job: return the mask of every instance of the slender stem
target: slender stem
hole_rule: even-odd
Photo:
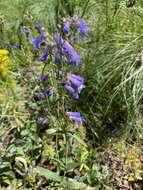
[[[106,11],[105,9],[106,13],[106,25],[108,29],[108,10],[109,6],[108,2],[109,4],[108,0],[106,0]]]
[[[85,15],[88,5],[90,1],[91,0],[87,0],[85,3],[84,8],[83,6],[83,10],[81,16],[82,17]]]
[[[65,132],[65,144],[66,142],[65,149],[65,169],[66,167],[65,172],[67,171],[67,167],[68,157],[68,139],[67,132]]]

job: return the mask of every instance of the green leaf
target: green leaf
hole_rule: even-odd
[[[66,179],[64,179],[64,183],[66,183],[67,187],[68,190],[78,190],[82,188],[85,188],[87,186],[83,183],[77,182],[78,181],[74,180],[68,178],[66,182]]]
[[[57,129],[52,128],[47,130],[46,129],[46,134],[53,134],[57,132]]]
[[[68,170],[73,169],[77,167],[80,166],[80,163],[72,162],[68,163],[67,164],[67,169],[70,169]]]
[[[76,141],[86,147],[87,147],[86,143],[76,135],[73,135],[73,139],[74,137]],[[70,135],[71,137],[71,134]]]
[[[45,179],[49,179],[56,182],[62,182],[63,185],[69,189],[67,190],[78,190],[82,188],[85,188],[87,185],[83,183],[77,182],[77,181],[70,178],[62,177],[58,175],[58,174],[51,171],[42,167],[38,167],[40,166],[36,167],[33,171],[33,175],[35,176],[37,174],[43,175],[43,176],[47,178]]]
[[[61,182],[61,177],[57,174],[49,170],[42,167],[39,167],[39,166],[35,168],[33,172],[35,173],[33,174],[37,174],[37,173],[41,175],[42,175],[48,179],[49,179],[56,182]]]

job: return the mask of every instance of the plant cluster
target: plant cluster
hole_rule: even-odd
[[[143,1],[127,0],[108,0],[104,1],[98,0],[40,0],[36,1],[28,0],[6,0],[0,2],[0,156],[0,189],[23,190],[66,190],[82,190],[86,189],[105,190],[123,189],[142,190],[142,125],[143,69],[143,52],[142,48],[143,40],[142,30],[143,26]]]

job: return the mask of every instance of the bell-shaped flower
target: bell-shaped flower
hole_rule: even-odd
[[[85,88],[84,82],[84,78],[80,76],[73,74],[69,74],[67,78],[67,79],[77,87],[76,90],[77,93],[80,93],[83,88]]]
[[[42,74],[38,77],[38,81],[42,82],[46,80],[47,76],[43,74]]]
[[[87,31],[89,30],[89,26],[82,20],[84,19],[79,18],[78,21],[78,30],[81,34],[83,38],[86,38],[87,36]]]
[[[81,90],[85,88],[86,86],[83,84],[82,84],[78,86],[76,90],[77,90],[77,93],[81,93]]]
[[[64,25],[63,31],[65,32],[63,33],[69,33],[70,27],[70,22],[67,20]]]
[[[35,29],[40,30],[41,30],[42,26],[41,24],[37,22],[35,25]]]
[[[64,41],[63,45],[62,43],[62,48],[63,52],[67,53],[67,55],[68,53],[70,57],[72,62],[77,64],[75,65],[78,65],[80,62],[80,57],[75,51],[71,45],[68,41]]]
[[[73,120],[77,123],[81,125],[83,124],[84,119],[80,114],[79,112],[67,112],[68,117],[72,120]]]
[[[75,89],[72,87],[67,83],[65,83],[64,86],[70,94],[74,95],[75,93]]]
[[[48,119],[44,116],[40,116],[39,118],[38,116],[38,122],[37,120],[38,124],[42,125],[46,124],[47,120]]]
[[[56,45],[61,45],[62,41],[62,40],[59,34],[57,33],[55,33],[54,36],[54,40]]]
[[[39,59],[41,60],[39,61],[45,62],[49,53],[50,49],[50,47],[48,45],[43,52]]]
[[[79,99],[79,95],[76,89],[73,88],[70,84],[66,83],[65,82],[64,86],[69,93],[71,94],[73,99]]]
[[[48,95],[49,97],[53,95],[53,90],[49,88],[45,88],[40,90],[37,92],[37,97],[41,100],[47,99],[46,98]]]
[[[9,48],[10,50],[21,49],[22,47],[22,45],[11,45]]]
[[[67,76],[67,80],[64,84],[64,86],[71,95],[72,95],[73,99],[79,99],[79,95],[81,92],[81,90],[85,88],[84,82],[84,78],[80,76],[74,74],[70,74]]]
[[[57,65],[60,61],[60,53],[58,48],[56,47],[54,48],[55,52],[55,62]]]
[[[28,37],[30,33],[27,27],[26,28],[25,26],[21,28],[21,32],[23,32],[26,36],[27,37]]]
[[[41,47],[41,43],[44,38],[44,35],[42,34],[40,35],[34,39],[30,38],[30,44],[34,46],[35,47],[34,52],[36,53]]]
[[[72,37],[72,41],[75,42],[78,40],[79,40],[79,36],[76,35]]]

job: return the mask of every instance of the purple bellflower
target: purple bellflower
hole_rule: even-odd
[[[77,83],[80,84],[84,82],[84,78],[78,75],[73,74],[69,74],[68,77],[69,80],[74,83],[77,84]]]
[[[67,20],[64,25],[63,31],[65,32],[63,33],[69,33],[70,27],[70,22]]]
[[[61,45],[62,41],[62,40],[59,34],[57,33],[55,33],[54,36],[54,40],[56,45]]]
[[[74,95],[75,93],[75,89],[72,87],[67,83],[65,83],[64,86],[67,90],[69,93]]]
[[[69,74],[71,75],[67,75],[69,76],[67,77],[70,82],[71,80],[71,84],[72,82],[77,88],[76,89],[76,93],[80,93],[83,88],[85,88],[85,85],[83,84],[84,82],[84,78],[80,76],[73,74]]]
[[[79,39],[79,36],[76,35],[72,37],[72,41],[75,42]]]
[[[19,49],[22,49],[22,45],[17,45],[18,50]]]
[[[84,120],[82,116],[81,116],[79,112],[67,112],[68,117],[72,120],[73,120],[77,123],[81,125],[82,125]]]
[[[62,40],[59,34],[57,33],[55,33],[54,36],[55,46],[54,51],[55,49],[55,62],[57,65],[60,61],[60,57],[61,59],[59,47],[61,45],[62,41]]]
[[[30,33],[28,29],[24,26],[24,27],[21,28],[21,32],[25,33],[26,37],[28,37]]]
[[[42,26],[41,24],[37,22],[35,25],[35,29],[40,30],[41,30]]]
[[[62,39],[58,33],[55,33],[54,36],[55,46],[54,51],[55,49],[55,63],[58,64],[59,63],[61,58],[60,53],[60,49],[59,49],[62,43]]]
[[[74,74],[70,74],[67,76],[67,80],[64,84],[64,86],[69,93],[71,94],[74,99],[79,99],[79,94],[80,94],[82,89],[85,88],[84,82],[84,78],[80,76]]]
[[[79,99],[79,95],[77,91],[75,91],[77,90],[73,88],[70,84],[66,83],[65,82],[64,86],[69,93],[71,94],[73,99]]]
[[[42,74],[38,77],[38,81],[42,82],[46,80],[47,76]]]
[[[55,52],[55,62],[57,65],[60,61],[60,53],[58,48],[56,47],[54,48]]]
[[[40,57],[40,61],[45,62],[47,58],[48,54],[50,50],[50,48],[51,47],[47,46],[44,51]]]
[[[40,49],[42,40],[44,39],[44,35],[42,34],[40,35],[34,39],[30,38],[30,44],[34,46],[35,47],[34,51],[35,53]]]
[[[8,48],[12,50],[17,49],[17,45],[12,45]]]
[[[37,97],[41,100],[45,100],[46,96],[45,95],[42,91],[40,91],[37,93]]]
[[[62,59],[65,53],[66,54],[68,55],[68,59],[64,59],[70,64],[73,64],[78,65],[80,62],[80,57],[75,51],[71,45],[68,41],[63,41],[63,40],[58,33],[56,33],[54,34],[55,46],[56,44],[55,50],[55,54],[56,54],[55,58],[55,62],[56,64],[59,63],[61,57],[60,55],[60,51],[59,49],[61,45],[61,49],[63,56],[62,54]]]
[[[80,62],[80,57],[75,51],[68,41],[64,41],[64,43],[62,45],[63,52],[68,53],[70,55],[71,59],[70,61],[74,63],[76,63],[77,66]]]
[[[11,50],[17,49],[21,49],[22,47],[22,45],[12,45],[8,48]]]
[[[87,36],[87,31],[89,30],[89,26],[82,20],[84,19],[79,18],[78,21],[78,30],[81,34],[83,38],[86,38]]]
[[[46,88],[42,89],[38,91],[37,96],[40,100],[44,100],[46,97],[47,96],[52,96],[53,94],[53,90],[49,88]]]
[[[49,96],[52,96],[53,94],[53,90],[50,88],[45,88],[43,92]]]
[[[37,120],[38,124],[43,125],[47,122],[47,118],[45,116],[42,116],[38,117],[38,122]]]

